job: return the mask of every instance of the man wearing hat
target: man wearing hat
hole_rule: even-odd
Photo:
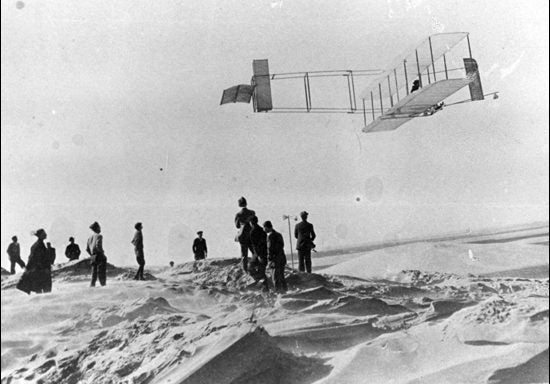
[[[134,246],[135,253],[137,262],[139,267],[134,279],[137,280],[144,280],[144,264],[145,266],[144,252],[143,237],[142,230],[143,226],[141,222],[137,222],[134,227],[136,230],[135,234],[131,242]]]
[[[250,238],[251,227],[250,222],[255,215],[254,211],[247,208],[247,203],[246,198],[242,197],[238,199],[238,204],[241,209],[235,216],[235,224],[238,231],[237,235],[235,240],[239,242],[241,247],[241,252],[242,268],[244,272],[248,272],[248,251],[254,252],[253,251],[251,243]]]
[[[69,240],[70,244],[66,246],[65,254],[69,261],[78,260],[81,253],[81,251],[79,247],[80,246],[73,241],[75,241],[74,237],[70,237]]]
[[[192,248],[194,255],[195,260],[201,260],[206,258],[207,256],[207,247],[205,239],[202,237],[203,233],[203,231],[198,231],[197,233],[198,237],[194,240]]]
[[[101,234],[101,228],[98,222],[95,222],[89,227],[94,233],[88,238],[86,252],[91,255],[92,273],[91,287],[95,287],[96,281],[99,279],[101,286],[106,286],[106,274],[107,260],[102,246],[103,238]]]
[[[313,225],[307,221],[308,216],[308,212],[304,211],[300,213],[302,221],[295,226],[295,237],[297,240],[296,248],[298,252],[299,262],[299,271],[304,272],[311,273],[311,250],[316,247],[313,242],[316,237],[314,230]]]

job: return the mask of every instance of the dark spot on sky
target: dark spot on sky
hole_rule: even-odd
[[[160,171],[163,171],[163,168],[160,168]]]
[[[22,1],[17,1],[16,4],[16,8],[19,9],[23,9],[25,7],[25,3]]]
[[[72,140],[75,145],[80,146],[84,144],[84,137],[80,134],[76,134],[72,136]]]
[[[356,197],[355,201],[356,200],[358,202],[362,201],[361,200],[361,198],[360,197]]]

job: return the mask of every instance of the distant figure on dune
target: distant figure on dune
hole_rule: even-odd
[[[283,237],[280,233],[275,231],[270,221],[266,221],[263,225],[264,229],[267,234],[267,258],[269,262],[269,265],[272,271],[272,277],[276,292],[287,292],[287,283],[284,274],[284,270],[287,263],[286,257],[284,251],[284,242]]]
[[[26,269],[17,285],[17,288],[29,294],[32,291],[38,293],[42,293],[51,292],[52,287],[51,266],[54,261],[55,254],[49,242],[48,247],[44,244],[44,240],[47,238],[47,234],[44,229],[38,229],[32,233],[37,237],[37,240],[31,247],[29,258],[26,267]]]
[[[250,275],[257,281],[261,281],[265,291],[269,290],[269,287],[266,275],[267,259],[267,235],[262,227],[258,223],[258,219],[255,215],[251,220],[251,226],[250,239],[252,250],[252,256],[248,263],[248,270]]]
[[[307,221],[308,216],[308,212],[304,211],[300,213],[302,221],[295,226],[295,237],[297,240],[296,248],[298,252],[299,262],[299,271],[304,272],[311,273],[311,250],[316,247],[313,242],[316,237],[314,230],[313,225]]]
[[[25,268],[25,264],[21,258],[20,255],[20,243],[19,245],[17,236],[14,236],[10,239],[12,239],[12,243],[10,243],[7,249],[7,252],[9,256],[9,260],[11,265],[10,268],[10,272],[11,274],[15,274],[15,265],[18,264],[21,268]]]
[[[68,261],[78,260],[81,253],[81,251],[79,245],[74,242],[75,241],[74,237],[70,237],[69,239],[69,243],[66,248],[65,252],[65,256],[70,260]]]
[[[86,252],[91,255],[92,272],[91,287],[94,287],[98,278],[101,286],[105,286],[106,282],[106,273],[107,259],[104,252],[102,243],[103,239],[102,235],[100,234],[101,228],[98,222],[95,222],[89,227],[94,233],[88,238]]]
[[[170,267],[174,267],[174,262],[172,261],[169,262]]]
[[[137,222],[134,227],[136,230],[135,234],[131,242],[134,246],[135,256],[136,254],[136,260],[139,266],[138,270],[134,278],[136,280],[144,280],[144,264],[145,266],[144,252],[143,237],[142,230],[143,226],[141,222]]]
[[[240,243],[241,251],[242,269],[247,273],[248,265],[248,253],[249,249],[252,252],[250,241],[250,229],[251,231],[250,221],[255,215],[255,211],[247,209],[247,203],[246,198],[242,197],[238,199],[238,204],[241,209],[235,216],[235,224],[238,231],[235,240]]]
[[[192,250],[194,254],[194,259],[197,260],[201,260],[206,258],[207,256],[207,246],[206,241],[203,237],[203,231],[198,231],[197,233],[198,237],[194,239],[193,245],[192,246]]]

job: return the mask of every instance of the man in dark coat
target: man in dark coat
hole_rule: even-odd
[[[95,222],[89,226],[94,233],[88,238],[86,251],[91,257],[92,272],[91,287],[95,287],[96,281],[99,279],[101,286],[106,286],[106,278],[107,258],[103,249],[102,243],[103,237],[101,234],[101,228],[98,222]]]
[[[134,278],[136,280],[144,280],[144,264],[145,266],[144,252],[143,237],[142,230],[143,226],[141,222],[137,222],[134,226],[136,230],[135,234],[131,242],[134,246],[135,256],[136,254],[136,260],[139,266],[136,274]]]
[[[197,233],[198,237],[194,239],[194,240],[192,248],[194,255],[194,259],[197,260],[201,260],[206,258],[207,256],[207,247],[206,240],[202,237],[203,233],[203,231],[198,231]]]
[[[69,239],[69,243],[66,248],[65,252],[65,256],[70,260],[68,261],[78,260],[81,253],[81,251],[79,247],[80,246],[73,241],[75,241],[74,237],[70,237]]]
[[[241,251],[242,268],[246,273],[248,268],[248,250],[252,251],[250,240],[250,232],[251,228],[250,223],[251,219],[255,216],[255,211],[247,209],[247,203],[246,198],[242,197],[238,200],[238,204],[241,209],[235,216],[235,224],[238,231],[237,235],[235,240],[240,243]]]
[[[250,239],[252,250],[252,256],[248,263],[248,270],[250,275],[257,281],[261,281],[265,291],[269,290],[266,274],[265,274],[267,263],[267,235],[262,227],[258,223],[258,219],[255,215],[251,220],[251,226]]]
[[[272,223],[270,221],[266,221],[263,225],[264,229],[267,234],[267,257],[272,273],[272,277],[276,292],[287,292],[287,284],[285,279],[284,270],[287,262],[284,250],[284,243],[283,236],[273,229]]]
[[[21,268],[25,268],[25,264],[21,258],[20,255],[20,243],[19,245],[17,236],[13,236],[12,239],[12,243],[10,243],[7,249],[7,252],[9,256],[9,260],[11,265],[10,270],[10,274],[15,274],[15,265],[18,264]]]
[[[311,273],[311,250],[315,247],[313,242],[316,237],[314,230],[313,225],[307,221],[308,216],[308,212],[304,211],[300,213],[302,221],[295,226],[295,237],[297,240],[296,248],[298,252],[299,262],[299,271],[304,272]]]

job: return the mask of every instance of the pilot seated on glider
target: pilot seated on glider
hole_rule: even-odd
[[[416,91],[420,88],[420,81],[418,80],[414,80],[413,83],[410,93],[412,93]]]

